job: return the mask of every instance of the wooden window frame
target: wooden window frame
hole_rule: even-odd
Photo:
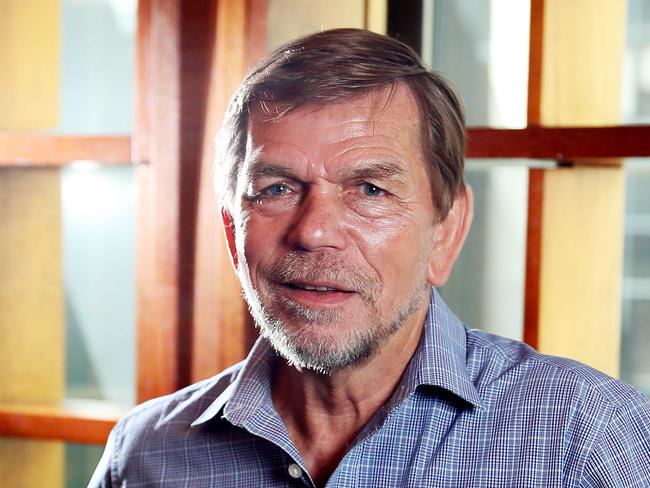
[[[201,0],[196,2],[139,0],[138,17],[135,126],[133,136],[70,136],[0,133],[0,168],[63,166],[74,160],[91,160],[113,165],[135,164],[140,197],[138,212],[137,283],[137,401],[141,401],[171,392],[190,383],[194,376],[191,370],[196,353],[192,346],[205,326],[193,322],[199,311],[195,304],[197,259],[196,221],[201,206],[197,188],[203,188],[212,154],[210,141],[232,88],[250,63],[264,53],[265,0]],[[501,158],[555,159],[562,162],[650,156],[650,125],[560,128],[539,126],[543,0],[532,0],[528,127],[520,130],[469,127],[467,157],[484,159]],[[0,435],[98,444],[104,442],[120,413],[107,413],[93,407],[45,409],[32,406],[0,405]],[[531,177],[528,244],[526,316],[535,315],[535,254],[538,250],[541,231],[534,222],[539,222],[542,194],[535,176]],[[234,350],[234,358],[242,354],[250,337],[241,331],[247,327],[245,318],[220,315],[210,326],[216,328]],[[535,321],[526,321],[525,337],[535,337]],[[206,371],[215,365],[198,366]],[[222,262],[211,266],[227,266]]]

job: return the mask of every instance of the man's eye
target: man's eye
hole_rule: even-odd
[[[362,191],[365,196],[376,197],[384,195],[385,191],[381,188],[377,186],[370,183],[365,182],[360,185]]]
[[[271,196],[271,197],[284,195],[290,192],[290,188],[286,184],[282,183],[277,183],[267,187],[259,193],[263,196]]]

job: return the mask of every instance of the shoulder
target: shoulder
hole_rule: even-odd
[[[236,378],[245,363],[241,362],[208,379],[198,382],[169,395],[147,401],[135,407],[117,423],[113,433],[116,451],[127,452],[139,449],[142,444],[153,445],[164,437],[168,438],[170,433],[177,430],[187,430],[192,422],[221,395]]]
[[[584,364],[570,359],[542,354],[524,343],[476,330],[467,330],[467,364],[477,388],[489,397],[500,393],[520,391],[523,396],[535,401],[552,400],[556,406],[563,403],[576,405],[587,401],[591,410],[600,410],[604,413],[633,405],[648,405],[648,400],[638,389]]]
[[[191,423],[229,387],[237,377],[244,364],[241,362],[213,377],[189,386],[172,394],[150,400],[137,406],[117,422],[110,435],[103,454],[88,487],[122,486],[122,482],[127,479],[143,480],[156,479],[155,471],[161,466],[165,465],[164,457],[178,450],[191,432]]]

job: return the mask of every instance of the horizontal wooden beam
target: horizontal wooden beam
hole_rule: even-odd
[[[605,158],[650,157],[650,125],[630,125],[627,126],[558,128],[532,126],[524,129],[469,128],[467,132],[468,142],[466,154],[467,158],[521,158],[548,159],[564,161]]]
[[[468,158],[524,158],[562,160],[607,158],[650,157],[650,125],[630,125],[628,126],[560,128],[542,127],[530,127],[523,129],[502,129],[475,127],[467,129],[468,143],[466,154]],[[130,165],[131,155],[131,138],[127,136],[62,136],[31,134],[0,133],[0,167],[61,166],[77,160],[96,161],[105,164]]]
[[[127,136],[89,136],[55,135],[8,133],[0,133],[0,167],[63,166],[72,161],[81,160],[95,161],[105,164],[130,164],[131,158],[131,138]]]
[[[31,405],[0,404],[0,435],[65,441],[69,442],[95,444],[105,444],[109,434],[118,419],[125,413],[126,409],[109,406],[102,406],[103,402],[88,402],[84,401],[79,405],[65,405],[61,407],[50,407]]]

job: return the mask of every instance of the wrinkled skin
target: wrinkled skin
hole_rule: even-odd
[[[459,226],[438,224],[421,147],[418,110],[410,90],[399,84],[392,95],[388,89],[375,91],[358,99],[323,107],[306,106],[273,122],[260,110],[254,111],[250,121],[246,157],[240,172],[237,199],[241,204],[232,217],[236,244],[232,251],[238,261],[237,271],[256,322],[278,350],[292,364],[328,373],[357,363],[371,356],[403,327],[420,327],[427,306],[428,286],[442,284],[450,267],[446,238]]]

